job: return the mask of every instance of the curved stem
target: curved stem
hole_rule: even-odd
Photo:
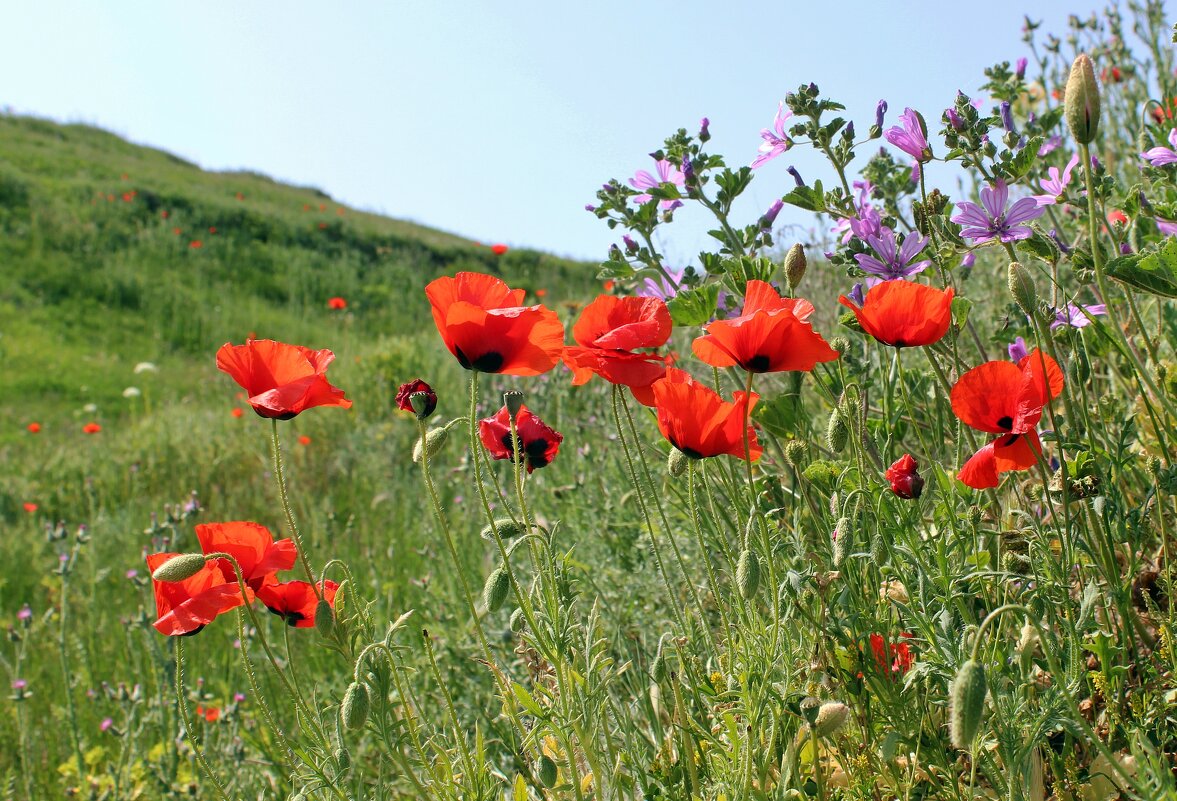
[[[278,484],[281,502],[288,526],[297,548],[298,555],[317,600],[322,600],[322,593],[316,582],[306,553],[306,549],[294,517],[289,497],[282,458],[280,441],[277,423],[277,419],[271,417],[271,439],[275,476]]]
[[[184,639],[178,636],[175,640],[175,654],[176,664],[175,687],[178,709],[188,739],[193,749],[197,761],[212,783],[222,801],[230,801],[226,789],[206,759],[200,740],[193,727],[188,708],[185,690],[184,669]],[[85,776],[84,772],[80,778]]]

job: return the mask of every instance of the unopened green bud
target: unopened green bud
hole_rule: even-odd
[[[494,532],[497,531],[500,538],[505,540],[516,537],[524,533],[525,529],[522,524],[510,518],[496,518],[493,523],[493,527],[489,524],[482,529],[480,533],[483,539],[490,541],[494,541]]]
[[[848,339],[844,337],[837,336],[832,338],[830,341],[830,347],[840,354],[844,354],[850,349],[850,343]]]
[[[350,771],[351,765],[351,759],[350,754],[346,749],[341,746],[334,753],[334,759],[337,765],[340,775],[345,774]]]
[[[331,636],[334,628],[334,613],[330,603],[324,599],[320,599],[316,606],[314,617],[314,625],[316,629],[322,637],[326,638]]]
[[[830,737],[842,728],[848,717],[849,709],[845,704],[838,702],[828,702],[821,705],[813,724],[813,730],[820,737]]]
[[[665,679],[666,673],[666,659],[664,647],[665,641],[665,635],[659,642],[655,658],[651,664],[650,670],[651,678],[656,682],[660,682]]]
[[[835,568],[840,568],[850,551],[853,544],[853,534],[849,517],[842,517],[837,522],[834,533],[833,554],[833,564]]]
[[[807,449],[806,444],[798,440],[791,440],[784,444],[784,457],[786,462],[791,466],[795,468],[800,468],[804,466],[805,457]]]
[[[758,590],[761,573],[761,567],[759,557],[749,549],[745,549],[740,554],[737,565],[736,578],[737,586],[742,597],[747,600],[754,598]]]
[[[968,508],[968,518],[971,525],[975,526],[979,525],[983,517],[983,511],[979,505],[973,504]]]
[[[337,619],[344,618],[349,605],[351,601],[350,597],[352,590],[352,584],[350,579],[344,579],[339,585],[336,592],[334,600],[334,615]]]
[[[503,393],[503,402],[513,420],[518,414],[523,405],[524,399],[524,395],[521,391],[515,390],[510,390]]]
[[[689,465],[688,458],[683,452],[676,448],[672,447],[669,454],[667,465],[669,474],[674,477],[680,476],[685,472]]]
[[[1149,472],[1155,477],[1159,477],[1163,469],[1163,462],[1158,456],[1150,456],[1147,463]]]
[[[435,428],[428,431],[423,441],[419,438],[414,446],[412,459],[416,463],[420,463],[426,454],[431,458],[443,447],[448,438],[448,429],[443,427],[441,428]]]
[[[786,279],[791,290],[795,290],[799,285],[805,274],[807,267],[807,261],[802,244],[796,242],[787,253],[784,262],[784,271]]]
[[[845,449],[849,436],[849,430],[844,416],[840,410],[836,408],[831,412],[828,423],[826,440],[828,446],[834,453],[839,453]]]
[[[370,704],[370,698],[367,686],[360,682],[352,682],[346,691],[341,704],[341,718],[345,727],[352,730],[360,730],[364,725],[368,716]]]
[[[541,756],[537,763],[536,770],[537,778],[544,787],[551,788],[555,786],[558,778],[558,771],[556,763],[549,757],[546,754]]]
[[[982,666],[978,661],[970,659],[962,665],[955,679],[951,690],[950,733],[952,743],[957,749],[970,749],[980,727],[982,720],[987,689],[985,674]]]
[[[800,700],[799,707],[802,716],[810,726],[814,725],[818,717],[821,706],[821,700],[815,697],[810,696]]]
[[[207,564],[204,554],[191,553],[178,555],[161,564],[151,575],[154,580],[164,582],[177,582],[185,580],[197,574]]]
[[[1010,293],[1021,310],[1028,316],[1033,316],[1036,308],[1036,289],[1029,273],[1019,262],[1014,261],[1010,263],[1008,270],[1008,285]]]
[[[526,617],[522,608],[516,608],[512,613],[509,620],[509,628],[514,632],[522,631],[526,625]]]
[[[1066,120],[1073,137],[1081,144],[1087,144],[1094,140],[1097,132],[1100,115],[1101,103],[1092,60],[1086,53],[1075,57],[1065,89],[1064,103]]]
[[[484,585],[482,597],[484,604],[489,611],[494,612],[502,607],[509,593],[510,585],[508,573],[504,568],[499,567],[488,576]]]

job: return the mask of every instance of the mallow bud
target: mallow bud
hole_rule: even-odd
[[[795,290],[799,285],[805,274],[807,267],[807,261],[802,244],[796,242],[787,253],[784,262],[784,272],[791,290]]]

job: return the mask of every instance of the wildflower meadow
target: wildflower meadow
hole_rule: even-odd
[[[1177,798],[1177,620],[1172,609],[1177,487],[1177,33],[1160,2],[1144,0],[1079,18],[1057,36],[1026,18],[1024,54],[1007,54],[940,108],[909,108],[897,86],[861,121],[801,75],[740,153],[711,153],[712,118],[674,131],[635,173],[605,180],[584,210],[617,236],[601,263],[582,264],[496,243],[477,243],[336,206],[326,195],[245,173],[212,174],[96,130],[6,115],[0,127],[0,311],[0,458],[0,620],[7,624],[0,664],[9,688],[0,722],[0,797],[7,799],[513,799],[1071,800]],[[710,245],[686,265],[664,255],[684,206],[711,215]],[[754,180],[780,198],[748,219],[735,209]],[[803,175],[789,159],[806,147],[825,156],[824,173]],[[785,207],[808,214],[808,234],[777,226]]]

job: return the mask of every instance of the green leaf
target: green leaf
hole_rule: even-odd
[[[1156,249],[1116,258],[1107,265],[1106,271],[1109,276],[1123,284],[1146,293],[1171,298],[1177,298],[1177,239],[1167,238],[1162,246]]]
[[[964,297],[954,297],[951,306],[952,316],[958,330],[963,329],[967,322],[973,303],[972,301]]]
[[[695,288],[681,291],[667,303],[673,322],[677,325],[695,326],[706,324],[715,314],[720,287],[716,282]]]
[[[826,210],[823,188],[820,181],[815,181],[814,187],[802,186],[796,188],[781,199],[785,202],[809,211],[820,212]]]
[[[1061,252],[1056,242],[1051,238],[1035,230],[1033,234],[1029,239],[1022,240],[1021,245],[1029,250],[1040,259],[1055,264],[1061,256]]]
[[[799,395],[787,393],[767,399],[762,399],[754,409],[753,417],[761,426],[775,437],[786,439],[796,434],[802,427],[804,410],[801,405]]]
[[[1035,136],[1016,154],[1004,166],[1011,180],[1016,180],[1028,174],[1039,158],[1037,153],[1044,141],[1043,137]]]

